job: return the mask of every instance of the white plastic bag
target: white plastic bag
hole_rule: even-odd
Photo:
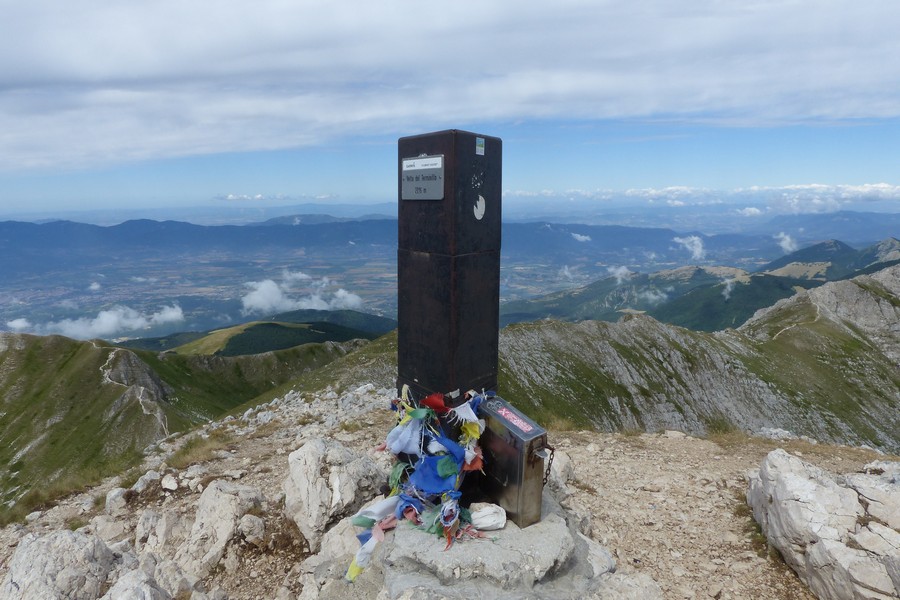
[[[506,513],[504,509],[496,504],[486,503],[473,503],[470,507],[472,525],[477,529],[483,531],[499,530],[505,527],[506,521]]]

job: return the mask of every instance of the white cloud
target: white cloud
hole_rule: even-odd
[[[35,333],[44,335],[51,334],[58,334],[77,339],[106,338],[116,337],[125,333],[146,329],[152,326],[180,323],[185,319],[180,305],[165,306],[155,313],[141,313],[132,308],[119,305],[107,310],[102,310],[93,318],[84,317],[76,319],[65,319],[36,325],[28,328]],[[21,318],[17,321],[28,322]]]
[[[856,205],[863,205],[871,203],[900,201],[900,185],[877,183],[879,184],[847,185],[807,184],[778,187],[765,187],[757,186],[733,191],[736,198],[744,196],[766,201],[769,206],[768,210],[777,213],[797,214],[812,213],[825,213],[837,211]]]
[[[616,284],[619,285],[632,274],[628,268],[624,266],[611,266],[606,268],[610,275],[616,279]]]
[[[572,231],[571,235],[576,241],[581,242],[587,242],[591,241],[591,237],[588,235],[579,234]]]
[[[98,291],[102,288],[100,283],[95,281],[90,284],[88,289],[91,291]]]
[[[330,306],[334,309],[358,309],[362,307],[362,301],[361,297],[342,288],[339,288],[334,294],[330,302]]]
[[[361,297],[342,288],[333,289],[333,283],[328,277],[314,278],[304,273],[285,270],[280,283],[270,279],[244,284],[250,291],[241,298],[243,315],[258,314],[266,315],[303,309],[325,310],[360,309],[363,303]]]
[[[725,300],[729,302],[731,294],[736,283],[736,279],[730,278],[723,281],[723,289],[722,294]]]
[[[691,258],[696,261],[703,260],[705,256],[705,251],[702,239],[698,236],[677,237],[673,238],[673,241],[679,244],[691,253]]]
[[[249,282],[244,285],[252,290],[242,297],[243,310],[244,314],[257,313],[263,313],[270,314],[299,309],[298,302],[288,297],[284,288],[272,279],[255,282]]]
[[[773,237],[777,240],[780,246],[785,253],[790,253],[794,252],[798,250],[798,245],[796,241],[788,234],[784,232],[778,232],[780,233]]]
[[[763,213],[759,208],[753,207],[747,207],[742,209],[737,210],[737,213],[742,216],[751,217],[759,216]]]
[[[646,289],[638,293],[638,298],[652,305],[656,305],[666,301],[668,298],[667,294],[659,290],[653,289]]]
[[[558,272],[558,276],[561,278],[566,279],[570,281],[574,280],[575,275],[574,270],[569,267],[568,265],[564,265]]]
[[[6,323],[8,328],[14,331],[27,331],[32,329],[32,324],[25,318],[17,318]]]
[[[387,135],[474,121],[512,122],[518,119],[611,119],[661,116],[742,124],[861,118],[892,118],[900,114],[900,62],[881,58],[900,55],[900,36],[894,35],[900,7],[894,0],[872,0],[852,5],[811,1],[749,3],[700,0],[687,7],[662,0],[648,0],[640,10],[627,10],[620,4],[564,0],[552,4],[503,1],[487,3],[411,3],[394,0],[353,5],[262,0],[252,3],[224,3],[211,0],[110,3],[94,0],[79,1],[77,10],[61,10],[54,0],[2,3],[0,21],[5,25],[0,44],[0,132],[0,168],[89,164],[222,152],[291,148],[354,135]],[[430,68],[409,69],[409,48],[416,48],[416,63]],[[483,60],[487,40],[492,48],[490,64]]]

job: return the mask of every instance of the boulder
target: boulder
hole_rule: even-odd
[[[160,587],[152,576],[139,569],[128,572],[119,578],[109,591],[100,600],[171,600],[172,596]]]
[[[168,510],[161,513],[148,508],[141,513],[135,531],[134,546],[138,552],[154,552],[164,556],[170,557],[174,555],[174,550],[186,539],[190,532],[191,522],[172,510]]]
[[[97,515],[91,520],[90,524],[94,534],[101,538],[106,544],[112,544],[123,540],[130,536],[126,523],[122,520],[116,519],[108,515]]]
[[[894,481],[894,476],[887,472],[880,474],[849,474],[845,477],[847,485],[858,493],[860,500],[864,505],[868,516],[900,532],[900,479]]]
[[[0,585],[0,597],[4,600],[30,600],[40,598],[64,598],[72,600],[95,600],[100,597],[101,590],[114,566],[114,554],[99,537],[78,532],[63,530],[40,536],[29,534],[22,539],[10,561],[8,570]]]
[[[431,598],[452,599],[485,598],[505,600],[521,599],[550,600],[600,599],[615,600],[655,600],[663,598],[659,586],[648,576],[615,574],[615,562],[607,550],[566,523],[566,513],[549,493],[544,493],[544,513],[540,522],[523,529],[509,521],[503,530],[489,532],[485,538],[459,540],[447,549],[444,539],[403,522],[376,547],[370,564],[349,587],[343,577],[359,544],[354,542],[347,519],[328,531],[322,542],[322,552],[304,561],[299,572],[304,588],[299,600],[356,598],[365,599]]]
[[[249,514],[246,514],[241,517],[239,525],[239,530],[241,534],[247,542],[255,546],[262,548],[265,543],[265,523],[263,519],[257,516]]]
[[[105,512],[112,517],[120,516],[127,511],[126,489],[119,487],[117,487],[110,490],[107,494],[105,500]]]
[[[144,493],[147,490],[154,484],[160,481],[161,477],[160,473],[154,470],[149,470],[144,474],[129,488],[134,492],[140,494]]]
[[[751,472],[747,500],[768,542],[779,551],[787,563],[820,599],[877,598],[899,598],[900,593],[888,568],[900,557],[900,533],[885,521],[893,516],[892,500],[900,497],[900,486],[890,482],[891,474],[853,474],[838,478],[779,449],[768,454],[758,471]]]
[[[294,522],[308,543],[312,552],[318,551],[322,537],[327,528],[340,519],[355,512],[366,502],[378,494],[378,488],[386,482],[387,473],[369,456],[352,451],[337,441],[315,437],[288,456],[289,473],[283,484],[285,495],[285,512]]]
[[[179,486],[177,480],[173,474],[169,473],[162,477],[161,484],[161,489],[168,491],[173,491],[177,490]]]
[[[189,597],[192,592],[197,590],[199,586],[199,580],[186,574],[173,560],[163,560],[156,565],[153,571],[153,575],[159,586],[174,598],[180,598]]]
[[[202,579],[206,577],[222,558],[227,545],[237,531],[241,517],[250,511],[260,509],[264,501],[264,496],[256,488],[234,484],[217,479],[209,485],[200,496],[195,519],[188,538],[177,550],[175,560],[186,572]]]

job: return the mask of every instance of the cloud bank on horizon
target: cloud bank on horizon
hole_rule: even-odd
[[[453,127],[504,124],[519,144],[529,143],[530,124],[540,123],[550,137],[534,142],[552,153],[561,136],[595,122],[682,123],[722,130],[873,127],[900,120],[900,61],[887,58],[900,55],[900,3],[890,0],[859,2],[700,0],[688,4],[654,0],[636,3],[563,0],[558,2],[412,3],[391,0],[375,3],[280,2],[224,3],[208,0],[113,4],[92,0],[64,6],[50,0],[36,0],[0,6],[0,19],[6,25],[0,46],[0,173],[72,171],[179,158],[316,147],[333,150],[348,143],[393,146],[397,135]],[[592,141],[579,137],[574,152],[590,152]],[[218,190],[225,196],[259,198],[261,194]],[[687,201],[673,196],[671,207]]]

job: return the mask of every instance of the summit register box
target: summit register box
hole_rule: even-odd
[[[484,455],[484,476],[482,480],[483,491],[506,511],[508,517],[522,529],[541,520],[542,496],[545,472],[545,461],[549,449],[546,430],[497,395],[482,402],[480,410],[486,422],[486,428],[480,439]]]
[[[501,232],[501,191],[502,143],[499,138],[457,130],[399,138],[398,145],[399,232],[398,241],[398,389],[407,383],[416,397],[459,391],[455,398],[460,404],[467,389],[496,390],[498,367],[499,297]]]

